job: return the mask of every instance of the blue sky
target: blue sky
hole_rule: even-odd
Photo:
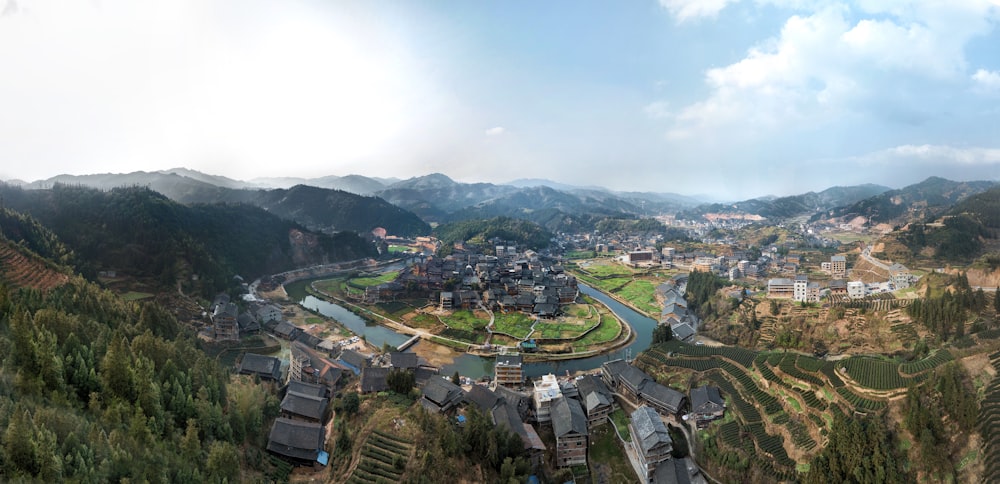
[[[832,186],[872,182],[898,187],[935,175],[956,179],[998,179],[1000,172],[1000,4],[997,0],[906,1],[716,0],[493,2],[388,1],[58,1],[0,0],[0,131],[0,178],[39,179],[62,173],[128,172],[181,166],[232,177],[361,175],[404,178],[438,171],[467,182],[539,178],[615,189],[709,194],[727,199],[800,193]]]

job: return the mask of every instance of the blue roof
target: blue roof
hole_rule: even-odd
[[[466,417],[463,415],[459,415],[457,418],[457,419],[459,423],[463,423],[466,421]]]
[[[317,462],[324,466],[328,465],[329,457],[329,453],[328,453],[324,451],[319,451],[317,458]]]

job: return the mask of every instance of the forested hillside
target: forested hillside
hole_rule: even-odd
[[[249,278],[298,266],[375,256],[375,250],[371,244],[349,231],[332,236],[310,233],[301,226],[249,205],[181,205],[147,188],[133,187],[102,191],[89,188],[58,185],[46,190],[25,190],[8,186],[0,186],[5,206],[31,215],[55,233],[76,255],[76,269],[90,279],[103,270],[114,270],[130,276],[148,278],[167,287],[182,281],[186,289],[208,295],[222,289],[234,274]],[[38,248],[59,257],[57,245],[47,250],[44,242]]]
[[[540,249],[548,246],[553,235],[537,224],[522,220],[506,217],[497,217],[489,220],[473,220],[443,225],[436,228],[434,233],[443,243],[447,247],[456,242],[471,241],[478,243],[483,243],[495,237],[505,240],[527,245],[529,248]]]
[[[259,449],[266,436],[266,420],[278,413],[278,401],[258,385],[230,381],[225,371],[196,347],[192,336],[183,332],[171,314],[158,305],[128,303],[80,278],[44,293],[0,285],[0,351],[4,355],[0,378],[0,429],[0,482],[206,482],[239,481],[268,466]]]

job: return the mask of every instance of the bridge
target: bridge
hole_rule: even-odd
[[[421,337],[418,333],[408,340],[399,345],[397,348],[398,351],[403,351],[411,346],[420,340]]]

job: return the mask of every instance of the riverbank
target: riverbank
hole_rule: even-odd
[[[306,285],[306,292],[312,296],[343,307],[364,320],[384,326],[396,332],[411,336],[420,336],[422,340],[449,348],[454,351],[485,358],[493,358],[501,353],[496,350],[486,350],[481,346],[465,341],[444,337],[422,329],[412,327],[343,298],[318,289],[313,281]],[[596,302],[610,312],[619,326],[619,330],[615,337],[606,344],[589,350],[563,353],[522,353],[525,362],[563,361],[589,358],[611,353],[631,344],[634,340],[634,328],[612,308],[600,301]]]

